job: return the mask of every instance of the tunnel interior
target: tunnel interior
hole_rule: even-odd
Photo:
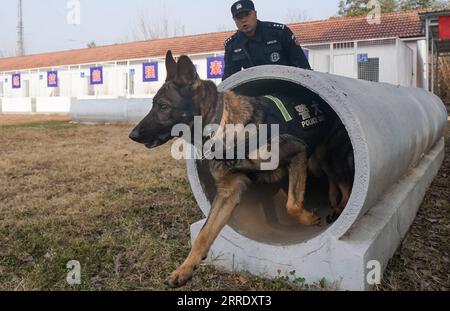
[[[320,226],[307,227],[300,224],[287,213],[286,207],[288,188],[288,177],[275,184],[252,184],[243,196],[241,203],[235,209],[228,225],[241,234],[253,240],[272,245],[283,245],[298,244],[313,238],[328,229],[331,225],[327,223],[326,218],[331,212],[328,196],[328,180],[327,176],[317,177],[308,173],[304,205],[307,210],[315,212],[321,219]],[[323,104],[329,105],[316,94],[301,85],[291,82],[273,79],[265,79],[248,82],[233,89],[238,94],[249,96],[258,96],[295,91],[305,95],[305,98],[313,98]],[[216,192],[215,186],[206,161],[197,161],[198,174],[202,188],[209,202],[213,202]]]

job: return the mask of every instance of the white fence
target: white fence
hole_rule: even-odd
[[[140,99],[124,98],[113,98],[109,99],[73,99],[71,104],[70,115],[71,120],[76,122],[93,123],[119,123],[123,122],[134,123],[138,122],[151,110],[153,102],[151,98]]]
[[[28,98],[3,98],[2,103],[2,112],[11,113],[31,113],[32,111],[32,105],[31,98],[27,97]]]
[[[69,113],[71,104],[71,98],[69,97],[40,97],[36,98],[36,112],[39,113]]]

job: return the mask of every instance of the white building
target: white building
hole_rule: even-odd
[[[176,55],[187,54],[193,59],[201,78],[207,79],[207,59],[211,57],[223,56],[223,41],[234,33],[232,31],[112,45],[87,49],[65,51],[10,58],[0,58],[0,112],[15,113],[37,112],[42,113],[68,113],[72,99],[151,98],[165,80],[164,56],[169,48]],[[313,70],[356,78],[405,86],[425,87],[425,62],[426,44],[418,11],[409,12],[382,14],[379,20],[369,20],[365,17],[339,18],[317,21],[313,21],[288,25],[306,50]],[[157,81],[143,82],[144,63],[157,63]],[[100,66],[103,70],[103,84],[91,84],[91,68]],[[57,70],[57,87],[48,86],[48,75]],[[13,87],[13,79],[20,73],[20,86]],[[212,79],[218,84],[221,79]]]

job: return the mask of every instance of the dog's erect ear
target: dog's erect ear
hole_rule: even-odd
[[[183,55],[180,58],[177,65],[177,72],[176,81],[179,83],[186,84],[192,84],[199,79],[196,69],[189,57]]]
[[[174,59],[172,54],[171,50],[169,50],[166,55],[166,59],[165,61],[167,73],[167,76],[166,81],[172,80],[175,79],[177,72],[177,64]]]

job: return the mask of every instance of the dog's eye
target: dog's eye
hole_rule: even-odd
[[[160,111],[165,112],[170,110],[170,106],[166,104],[160,104]]]

